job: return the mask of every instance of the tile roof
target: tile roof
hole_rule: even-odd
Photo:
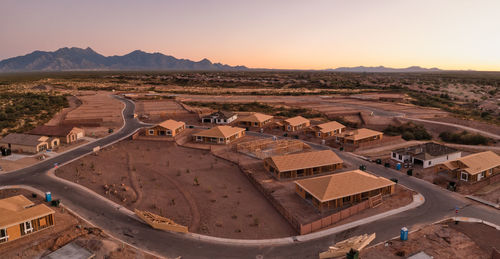
[[[34,205],[32,202],[22,195],[15,196],[3,199],[0,200],[0,227],[4,228],[34,219],[49,215],[54,213],[54,211],[45,205],[41,204],[33,206]]]
[[[158,124],[157,126],[161,126],[162,127],[170,130],[174,130],[179,128],[186,124],[185,123],[181,121],[177,121],[169,119],[169,120],[164,121]]]
[[[303,124],[305,124],[311,122],[307,119],[301,116],[297,116],[285,120],[285,122],[286,122],[292,126],[297,126]]]
[[[460,168],[472,175],[475,175],[486,170],[500,166],[500,157],[495,153],[491,151],[482,152],[473,154],[454,160],[443,163],[443,165],[447,166],[450,170],[454,170]]]
[[[216,126],[216,127],[193,134],[193,136],[213,137],[214,138],[227,138],[243,131],[245,131],[245,129],[243,128],[227,126]]]
[[[344,197],[359,194],[365,192],[374,190],[385,187],[394,185],[395,183],[383,177],[376,176],[360,170],[351,171],[322,176],[300,180],[295,181],[295,183],[308,192],[317,199],[322,202],[333,200]]]
[[[274,156],[265,159],[275,165],[276,169],[281,172],[286,171],[296,170],[323,166],[341,163],[344,162],[333,151],[329,150],[324,150],[320,151],[316,151],[286,155]]]
[[[4,138],[0,139],[0,143],[6,143],[19,145],[30,146],[36,146],[42,142],[46,141],[49,138],[45,136],[26,134],[15,133],[11,133],[4,137]]]
[[[314,126],[319,128],[321,132],[325,133],[328,132],[332,132],[332,131],[344,128],[347,128],[344,125],[336,121],[330,121],[332,122],[328,122]]]
[[[260,113],[254,113],[254,114],[241,118],[240,121],[258,122],[263,122],[269,120],[273,118],[273,116],[268,115]]]
[[[38,127],[28,132],[31,134],[37,135],[54,136],[61,137],[65,137],[74,129],[79,130],[83,130],[81,129],[76,127],[70,126],[66,126],[62,125],[58,126],[47,126],[43,125]]]
[[[365,128],[360,128],[362,129],[357,129],[345,132],[340,135],[346,139],[358,140],[376,136],[378,135],[382,135],[384,133]]]

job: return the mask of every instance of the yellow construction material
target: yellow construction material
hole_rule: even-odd
[[[142,211],[135,209],[135,214],[144,221],[152,227],[156,229],[158,229],[177,232],[186,233],[188,232],[188,228],[186,226],[180,225],[176,223],[172,220],[146,211]]]
[[[329,247],[329,250],[319,254],[319,258],[322,259],[339,257],[344,256],[352,249],[360,251],[376,238],[376,234],[374,233],[370,235],[366,234],[359,236],[352,237],[343,241],[337,243],[333,246]]]
[[[236,148],[238,152],[246,154],[250,156],[262,159],[272,156],[281,155],[303,151],[305,149],[309,149],[311,147],[301,141],[295,140],[283,140],[263,139],[252,141],[237,144]]]

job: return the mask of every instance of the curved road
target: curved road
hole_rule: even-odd
[[[500,214],[497,210],[471,202],[459,195],[440,188],[434,185],[412,177],[405,176],[398,172],[376,165],[368,164],[368,170],[373,173],[387,177],[399,178],[399,182],[419,192],[426,198],[426,202],[420,207],[339,233],[304,242],[294,242],[282,245],[271,245],[265,241],[257,245],[242,245],[213,241],[199,240],[193,235],[166,232],[152,229],[147,225],[138,221],[112,204],[104,200],[100,196],[68,183],[49,176],[46,172],[54,167],[54,163],[65,164],[92,152],[94,147],[108,145],[127,137],[145,125],[133,118],[134,105],[130,100],[121,99],[126,105],[123,113],[125,122],[124,127],[117,133],[42,162],[27,168],[0,175],[0,185],[26,185],[34,187],[42,191],[51,191],[55,198],[60,198],[66,206],[94,224],[116,237],[140,248],[145,249],[166,257],[199,258],[254,258],[258,256],[262,258],[317,258],[319,252],[325,250],[334,242],[356,234],[376,232],[377,236],[376,242],[386,240],[399,234],[399,230],[402,226],[413,227],[437,221],[445,217],[454,216],[456,205],[460,208],[459,216],[468,216],[482,219],[500,225]],[[337,152],[342,159],[354,165],[368,163],[349,153]],[[328,148],[317,144],[314,148]]]

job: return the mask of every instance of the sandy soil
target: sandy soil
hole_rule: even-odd
[[[32,165],[41,161],[34,157],[26,157],[21,159],[14,161],[4,159],[0,159],[0,166],[4,170],[0,171],[0,174],[3,173],[7,172],[24,168]]]
[[[435,118],[431,119],[431,120],[443,122],[452,123],[470,127],[495,134],[498,134],[500,131],[500,126],[471,120],[466,120],[458,118],[452,117],[442,117],[440,118]]]
[[[7,243],[0,244],[0,253],[2,258],[37,258],[44,256],[73,241],[95,254],[98,259],[109,258],[119,259],[124,258],[143,258],[150,259],[155,257],[138,250],[109,237],[99,229],[92,227],[70,213],[62,207],[50,207],[56,212],[55,217],[55,226],[46,229]],[[20,194],[24,195],[36,204],[43,203],[42,197],[33,198],[28,190],[21,189],[9,189],[5,190],[0,190],[0,198],[4,198]]]
[[[82,127],[86,131],[86,135],[92,137],[101,137],[107,135],[108,128],[118,129],[123,125],[122,114],[121,114],[124,104],[118,100],[112,97],[110,93],[102,92],[90,92],[82,91],[78,97],[78,98],[83,103],[75,109],[67,113],[62,123]]]
[[[188,124],[197,124],[199,121],[197,114],[190,113],[187,111],[179,104],[175,101],[166,99],[167,100],[141,101],[136,101],[136,113],[138,114],[142,121],[155,123],[163,121],[167,119],[172,119],[186,122]]]
[[[449,223],[438,224],[427,226],[422,229],[410,234],[408,241],[401,241],[397,238],[378,245],[363,249],[360,254],[360,258],[375,258],[379,259],[400,258],[412,255],[422,251],[435,258],[490,258],[493,247],[499,248],[500,244],[500,232],[493,228],[479,223],[469,223],[461,222],[457,225]],[[399,236],[399,233],[394,234]]]
[[[96,156],[88,156],[58,169],[56,175],[83,185],[106,197],[131,209],[136,208],[149,211],[170,218],[179,223],[188,226],[191,231],[220,237],[243,238],[267,238],[288,236],[294,234],[293,229],[244,176],[236,165],[214,156],[208,151],[181,147],[172,142],[134,140],[136,141],[123,141],[103,150]]]

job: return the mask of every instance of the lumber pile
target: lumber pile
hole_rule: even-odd
[[[343,241],[341,241],[332,246],[329,247],[328,251],[322,252],[319,254],[319,258],[321,259],[341,257],[345,257],[348,252],[352,249],[359,251],[368,245],[372,241],[376,238],[376,234],[374,233],[370,235],[366,234],[358,236],[352,237]]]
[[[186,226],[180,225],[176,223],[172,220],[152,213],[147,211],[142,211],[135,209],[135,214],[144,221],[152,227],[156,229],[158,229],[177,232],[186,233],[188,232],[188,228]]]

